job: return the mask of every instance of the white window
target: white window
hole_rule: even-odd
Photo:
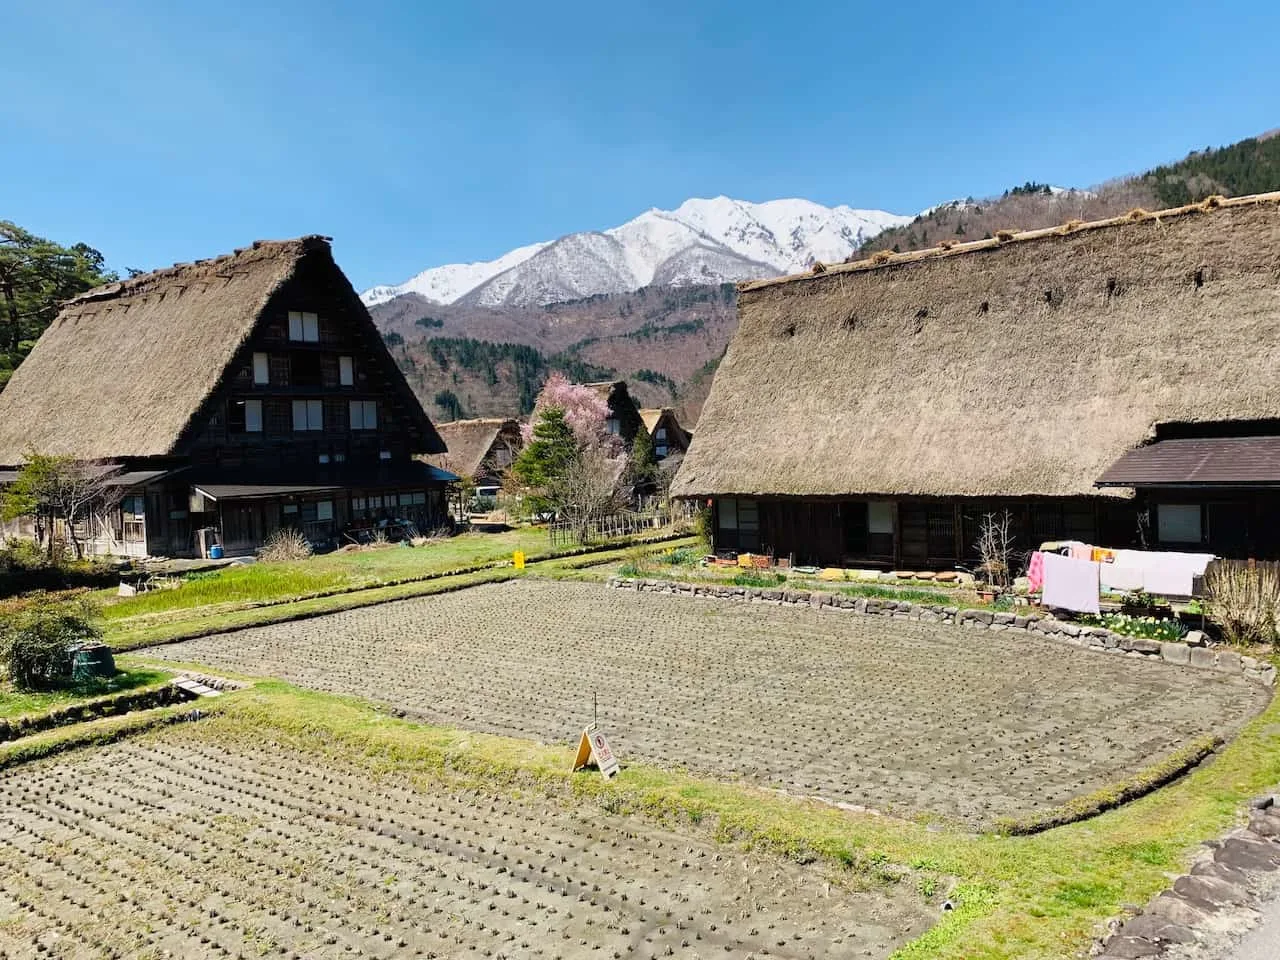
[[[365,510],[367,501],[362,497],[354,497],[352,500],[352,506],[354,511],[359,512]]]
[[[298,504],[285,504],[283,507],[283,513],[287,515],[294,515],[298,513],[299,509]]]
[[[417,505],[424,505],[426,501],[426,497],[425,492],[416,492],[412,494],[412,504]]]
[[[263,414],[262,401],[251,399],[244,402],[245,424],[245,431],[254,433],[263,431]]]
[[[889,501],[872,501],[867,504],[868,514],[868,534],[890,534],[894,533],[893,520],[893,504]]]
[[[738,524],[737,519],[737,501],[733,498],[725,498],[719,502],[718,518],[720,528],[730,530],[737,529]]]
[[[330,461],[330,456],[327,454],[318,454],[318,462],[321,464],[328,464]]]
[[[295,400],[292,405],[293,413],[293,431],[318,431],[323,430],[323,402],[319,400]]]
[[[382,450],[384,451],[380,451],[379,456],[380,460],[388,461],[391,459],[391,455],[390,451]]]
[[[333,520],[333,505],[332,501],[320,501],[316,503],[317,511],[317,521]]]
[[[255,384],[260,385],[264,385],[269,384],[269,363],[267,354],[255,352],[253,355],[253,379]]]
[[[1160,542],[1180,544],[1199,544],[1202,538],[1201,517],[1201,507],[1195,504],[1158,504],[1157,509],[1158,535]]]
[[[659,427],[655,433],[655,439],[658,441],[665,441],[667,438],[667,431],[665,427]]]
[[[609,418],[606,422],[606,427],[608,434],[617,435],[620,433],[620,421],[616,418]]]
[[[290,311],[288,315],[289,327],[289,339],[293,341],[312,342],[319,342],[318,315],[314,313]]]
[[[345,386],[352,386],[354,383],[354,377],[353,358],[349,356],[339,356],[340,385]]]
[[[377,428],[377,402],[370,400],[354,400],[349,403],[350,413],[350,430],[373,430]]]
[[[335,453],[333,456],[333,461],[337,463],[345,462],[346,458],[344,453]]]

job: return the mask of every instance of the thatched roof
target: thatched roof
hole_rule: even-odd
[[[680,423],[673,409],[669,407],[660,408],[644,408],[639,411],[643,423],[648,433],[652,436],[660,425],[665,425],[668,431],[667,436],[668,442],[673,446],[681,448],[687,448],[691,438],[689,434]]]
[[[29,449],[90,459],[160,456],[175,453],[186,430],[240,348],[276,291],[294,275],[305,258],[319,258],[338,274],[351,316],[366,327],[370,347],[384,355],[391,381],[403,393],[408,414],[417,417],[430,452],[442,448],[434,430],[381,341],[364,306],[334,263],[327,237],[309,236],[287,241],[261,241],[227,256],[183,264],[99,287],[69,301],[0,394],[0,464],[19,464]]]
[[[483,418],[448,422],[437,424],[437,429],[447,448],[447,452],[426,458],[431,463],[439,467],[453,471],[461,476],[473,478],[480,473],[495,443],[504,432],[513,439],[520,436],[520,426],[518,420],[499,418]]]
[[[740,327],[716,375],[696,436],[672,490],[675,495],[1072,495],[1097,493],[1093,483],[1119,456],[1148,437],[1156,424],[1280,417],[1280,193],[1223,201],[1062,227],[836,266],[809,275],[743,284],[739,289]]]

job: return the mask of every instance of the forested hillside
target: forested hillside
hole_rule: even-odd
[[[443,419],[528,413],[544,378],[556,369],[575,381],[626,379],[634,396],[645,406],[677,406],[684,418],[695,421],[715,367],[736,327],[736,290],[732,283],[702,286],[650,287],[626,294],[603,295],[540,307],[502,308],[434,304],[415,296],[403,296],[371,308],[375,318],[430,415]]]
[[[1135,208],[1154,210],[1197,201],[1215,194],[1234,196],[1280,190],[1280,137],[1272,133],[1224,147],[1195,152],[1183,159],[1136,176],[1118,179],[1088,190],[1054,191],[1045,184],[1032,182],[1008,190],[1000,197],[977,200],[971,197],[946,203],[919,216],[911,224],[886,230],[859,249],[858,258],[879,250],[901,251],[923,249],[947,240],[959,242],[990,237],[998,230],[1026,230],[1056,225],[1072,219],[1094,220],[1123,214]]]

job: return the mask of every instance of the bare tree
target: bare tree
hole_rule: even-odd
[[[1011,532],[1013,520],[1011,512],[1007,509],[998,513],[988,513],[984,515],[979,527],[979,536],[975,546],[981,559],[980,571],[987,582],[1003,589],[1008,587],[1011,581],[1012,546],[1014,538]]]
[[[119,505],[124,490],[115,483],[121,468],[111,463],[79,461],[71,457],[46,455],[32,451],[26,455],[26,460],[17,477],[0,498],[0,514],[6,519],[30,515],[34,520],[38,538],[44,542],[47,536],[47,556],[53,557],[55,521],[62,520],[77,559],[83,558],[83,549],[77,527],[99,515],[108,513]]]
[[[558,505],[561,518],[571,524],[578,542],[583,543],[588,539],[591,523],[615,514],[625,507],[628,498],[624,489],[625,459],[610,456],[610,451],[600,444],[590,443],[580,448],[553,485],[552,498]]]

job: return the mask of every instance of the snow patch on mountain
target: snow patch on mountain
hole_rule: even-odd
[[[466,302],[486,306],[539,305],[600,294],[628,292],[651,284],[723,283],[800,272],[817,262],[840,262],[885,228],[909,223],[912,218],[879,211],[854,209],[843,205],[831,208],[800,198],[753,203],[722,197],[688,200],[672,211],[652,209],[622,225],[604,231],[571,234],[556,241],[523,247],[491,262],[433,268],[400,285],[373,287],[361,296],[369,306],[412,291],[438,303]]]

